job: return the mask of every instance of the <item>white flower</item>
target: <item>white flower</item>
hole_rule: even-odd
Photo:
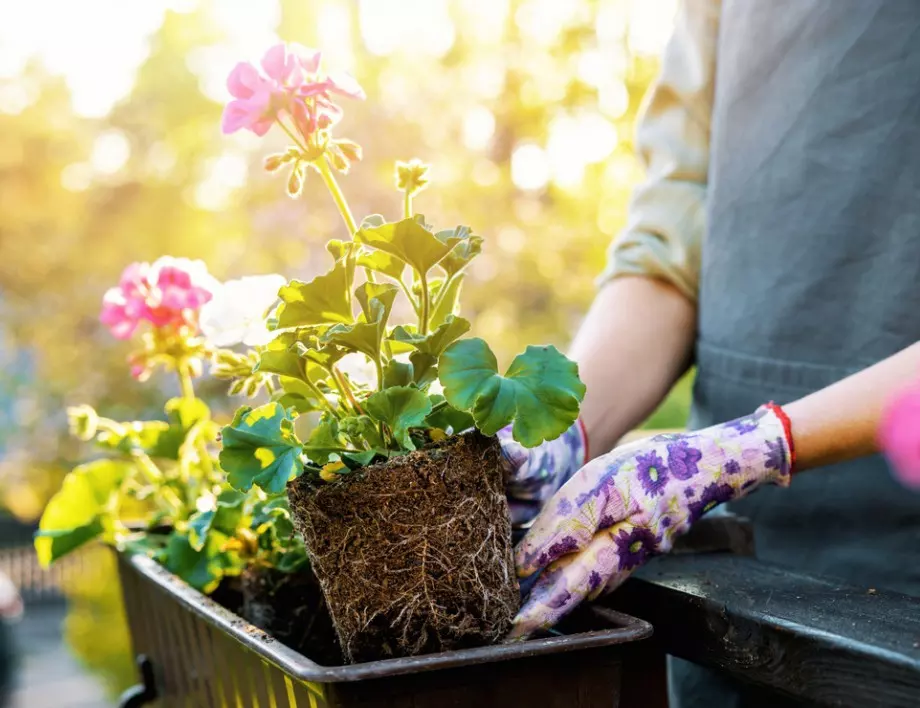
[[[200,327],[207,341],[214,347],[226,347],[241,343],[251,347],[267,344],[275,335],[266,328],[266,316],[278,299],[277,292],[288,280],[279,274],[270,275],[250,276],[224,282],[215,292],[213,299],[204,305],[200,314]]]

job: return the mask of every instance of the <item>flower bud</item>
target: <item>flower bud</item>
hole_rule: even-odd
[[[287,194],[292,198],[298,198],[301,194],[303,189],[305,178],[305,170],[300,162],[296,163],[289,176],[287,184]]]
[[[326,154],[333,168],[344,174],[348,172],[350,164],[338,147],[333,144],[327,149]]]
[[[270,154],[264,158],[263,167],[267,172],[272,173],[278,170],[286,163],[292,159],[292,157],[289,152],[282,153]]]
[[[430,166],[417,159],[413,159],[408,162],[396,162],[396,181],[397,189],[407,193],[411,196],[424,189],[427,185],[429,181],[427,174]]]
[[[361,162],[363,156],[363,151],[360,145],[350,140],[344,139],[335,141],[335,144],[349,163]]]
[[[67,408],[68,421],[70,433],[75,437],[82,441],[89,441],[95,437],[98,427],[98,416],[94,409],[86,404]]]

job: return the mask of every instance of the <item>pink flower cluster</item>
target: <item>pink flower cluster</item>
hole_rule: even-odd
[[[203,305],[210,301],[219,284],[208,272],[204,262],[164,256],[152,263],[133,263],[124,270],[118,286],[110,289],[104,295],[100,321],[107,326],[115,337],[121,339],[130,338],[142,322],[148,322],[157,329],[189,327],[198,332],[198,312]]]
[[[331,76],[320,73],[321,52],[305,48],[296,44],[278,44],[268,50],[261,61],[264,76],[249,62],[238,63],[229,75],[227,82],[228,90],[234,98],[224,109],[222,120],[222,131],[227,134],[246,128],[262,137],[282,115],[289,116],[298,132],[305,137],[336,122],[343,111],[331,101],[333,94],[359,99],[366,97],[363,90],[351,77],[344,75]]]
[[[878,437],[881,449],[891,464],[896,475],[902,483],[909,487],[920,488],[920,384],[916,384],[899,393],[889,404],[884,411]]]

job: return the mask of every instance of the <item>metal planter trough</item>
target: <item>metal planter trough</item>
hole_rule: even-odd
[[[141,683],[124,694],[121,706],[219,706],[281,708],[422,708],[539,706],[549,708],[625,708],[660,705],[653,697],[664,687],[661,666],[645,640],[652,634],[651,624],[605,608],[587,608],[548,637],[516,643],[342,666],[320,666],[196,591],[148,557],[118,557],[128,620],[141,674]]]

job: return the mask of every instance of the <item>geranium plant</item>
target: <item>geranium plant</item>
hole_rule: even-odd
[[[359,145],[334,134],[342,111],[333,100],[337,94],[360,99],[364,94],[353,81],[323,73],[318,52],[281,44],[265,54],[261,72],[248,62],[237,65],[227,83],[235,98],[224,111],[224,132],[248,129],[261,136],[277,125],[292,142],[284,151],[267,156],[264,167],[271,172],[287,172],[287,195],[297,199],[321,182],[330,193],[345,226],[344,238],[327,242],[331,269],[309,281],[292,280],[278,290],[278,303],[264,319],[273,337],[253,354],[254,366],[234,386],[247,389],[261,375],[273,391],[269,404],[239,408],[231,424],[223,428],[220,462],[232,486],[244,493],[257,488],[269,494],[288,493],[293,521],[304,540],[346,659],[354,661],[415,654],[499,641],[509,629],[520,599],[512,567],[509,513],[503,492],[501,453],[495,434],[510,425],[513,437],[527,448],[561,435],[575,422],[584,390],[575,365],[551,346],[530,346],[501,374],[495,356],[483,339],[465,338],[472,324],[457,313],[466,269],[483,248],[483,239],[466,226],[437,229],[413,209],[416,197],[429,185],[428,166],[417,160],[396,164],[396,186],[401,195],[401,217],[391,221],[376,213],[356,222],[336,179],[362,157]],[[352,376],[342,364],[350,357],[363,357],[375,373],[367,380]],[[309,414],[310,426],[299,425],[302,415]]]
[[[562,434],[575,421],[584,391],[575,366],[552,346],[528,347],[502,376],[493,353],[482,339],[461,339],[472,326],[456,312],[466,269],[481,250],[484,240],[465,226],[437,230],[413,209],[414,199],[428,184],[428,166],[417,160],[396,164],[396,186],[402,196],[402,216],[393,222],[375,214],[356,222],[334,174],[345,173],[361,156],[361,148],[352,141],[335,137],[333,132],[342,111],[333,101],[336,94],[360,99],[363,93],[353,80],[322,73],[319,53],[294,46],[279,45],[270,50],[262,61],[263,74],[248,62],[237,65],[227,83],[235,99],[225,108],[223,125],[226,133],[245,128],[263,136],[274,124],[284,131],[293,144],[264,161],[269,172],[288,168],[287,191],[292,198],[304,194],[310,173],[315,173],[331,194],[344,222],[347,239],[328,241],[331,269],[310,281],[293,280],[278,290],[279,303],[265,321],[276,336],[259,350],[254,372],[278,377],[273,402],[255,409],[243,407],[223,433],[222,464],[233,486],[244,491],[254,486],[279,494],[290,480],[305,473],[331,482],[336,476],[419,448],[450,433],[475,427],[488,437],[511,423],[515,439],[529,447]],[[377,373],[372,385],[354,379],[338,365],[346,356],[365,356]],[[295,436],[293,421],[299,414],[316,411],[320,417],[306,441]],[[413,315],[412,322],[390,322],[399,298]]]
[[[254,490],[244,494],[229,487],[216,459],[217,427],[206,404],[195,395],[193,379],[201,375],[203,360],[209,356],[225,360],[234,353],[216,348],[201,334],[200,323],[221,315],[213,310],[233,284],[220,285],[201,262],[165,257],[151,263],[134,263],[124,271],[119,285],[105,293],[101,321],[120,339],[138,338],[142,346],[129,357],[132,375],[146,381],[157,368],[176,373],[181,395],[165,402],[165,420],[120,422],[100,415],[90,406],[80,405],[67,409],[72,433],[81,440],[94,443],[103,455],[74,469],[45,509],[35,543],[40,561],[46,565],[97,538],[129,550],[149,553],[196,588],[211,592],[225,576],[238,575],[246,565],[257,564],[293,571],[307,563],[302,543],[294,533],[285,497]]]

